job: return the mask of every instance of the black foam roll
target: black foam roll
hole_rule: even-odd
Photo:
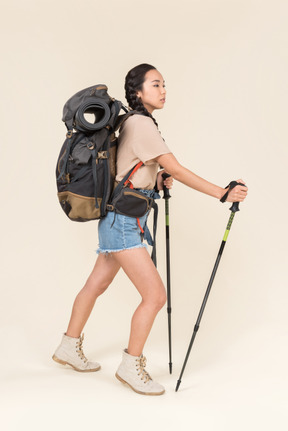
[[[102,100],[98,98],[90,98],[89,100],[80,105],[75,115],[75,125],[76,129],[82,131],[87,132],[92,132],[100,129],[106,126],[110,118],[111,112],[110,114],[110,109],[107,103]],[[95,119],[93,123],[86,120],[84,116],[86,114],[94,114]]]

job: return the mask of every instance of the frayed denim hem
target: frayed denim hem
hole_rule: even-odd
[[[111,253],[115,253],[126,250],[130,250],[140,248],[148,248],[146,244],[141,243],[141,244],[130,247],[119,249],[114,250],[112,249],[102,249],[100,248],[96,250],[96,252],[99,256],[99,254],[103,254],[107,255]]]

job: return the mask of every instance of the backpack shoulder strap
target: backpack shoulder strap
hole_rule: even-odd
[[[128,111],[126,107],[123,105],[122,104],[122,109],[126,111],[125,114],[119,115],[116,122],[114,129],[114,131],[116,131],[121,128],[121,127],[126,120],[132,115],[145,115],[140,112],[136,110],[134,110]]]

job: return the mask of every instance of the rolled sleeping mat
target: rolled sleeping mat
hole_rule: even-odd
[[[85,132],[93,132],[102,128],[106,126],[110,118],[111,112],[109,107],[107,103],[102,100],[98,98],[90,98],[89,100],[81,104],[77,111],[75,115],[75,129]],[[85,118],[85,114],[94,114],[94,122],[90,122]]]

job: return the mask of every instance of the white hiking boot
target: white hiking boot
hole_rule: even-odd
[[[129,355],[126,348],[123,352],[123,358],[121,363],[115,375],[122,383],[127,384],[131,387],[131,389],[140,394],[147,395],[160,395],[165,392],[165,388],[158,383],[153,381],[149,374],[145,371],[146,362],[146,358],[142,355],[138,357]]]
[[[83,350],[82,346],[84,338],[84,334],[78,338],[69,337],[64,334],[61,343],[56,350],[52,358],[55,361],[63,365],[69,365],[77,371],[82,372],[93,372],[97,371],[102,367],[96,362],[89,362],[85,356]]]

